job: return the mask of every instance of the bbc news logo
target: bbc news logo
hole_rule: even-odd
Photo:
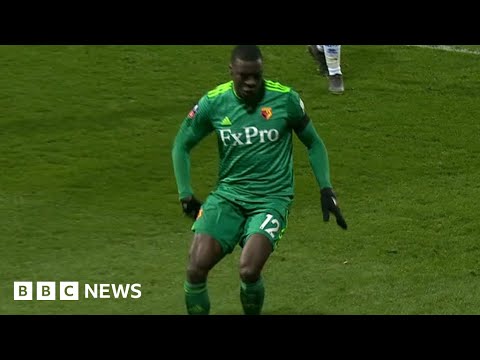
[[[81,288],[79,282],[69,281],[62,281],[58,282],[52,281],[40,281],[36,282],[26,281],[14,281],[14,301],[25,300],[58,300],[77,301],[81,298],[90,299],[137,299],[141,298],[141,284],[136,283],[132,284],[110,284],[106,283],[94,284],[85,284]]]

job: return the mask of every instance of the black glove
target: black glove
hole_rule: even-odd
[[[199,212],[202,205],[202,203],[193,196],[188,197],[180,200],[184,214],[194,220],[197,218]]]
[[[346,222],[337,203],[336,196],[332,188],[325,188],[321,190],[321,203],[323,215],[323,220],[328,223],[330,216],[330,212],[335,215],[337,224],[342,228],[346,230],[347,226]]]

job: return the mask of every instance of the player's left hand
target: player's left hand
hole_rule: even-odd
[[[337,223],[342,229],[347,230],[347,224],[342,214],[337,202],[336,195],[333,190],[334,189],[329,188],[325,188],[321,190],[321,203],[323,215],[323,220],[328,223],[330,216],[330,212],[334,214]]]

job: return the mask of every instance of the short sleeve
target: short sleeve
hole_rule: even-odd
[[[288,123],[291,128],[296,129],[303,127],[306,121],[307,116],[305,108],[303,101],[298,93],[292,90],[289,94],[289,99],[288,97],[287,103]]]
[[[213,130],[213,128],[209,114],[210,112],[210,102],[207,96],[203,96],[195,106],[189,112],[184,120],[184,125],[189,128],[191,134],[195,137],[203,138],[205,136]]]

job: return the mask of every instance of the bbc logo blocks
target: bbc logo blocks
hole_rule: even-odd
[[[37,281],[34,287],[34,283],[27,281],[18,281],[14,283],[14,300],[33,300],[35,294],[36,295],[35,300],[56,300],[58,295],[59,300],[79,300],[79,286],[78,282],[68,281],[58,282],[58,289],[57,287],[57,283],[52,281]]]
[[[14,281],[14,300],[42,300],[47,301],[58,300],[79,300],[79,298],[92,299],[125,299],[129,298],[134,299],[138,299],[142,297],[141,284],[137,283],[129,284],[118,284],[102,283],[84,284],[84,286],[79,286],[79,282],[73,281],[62,281],[58,282],[52,281],[40,281],[36,282],[26,281]]]

